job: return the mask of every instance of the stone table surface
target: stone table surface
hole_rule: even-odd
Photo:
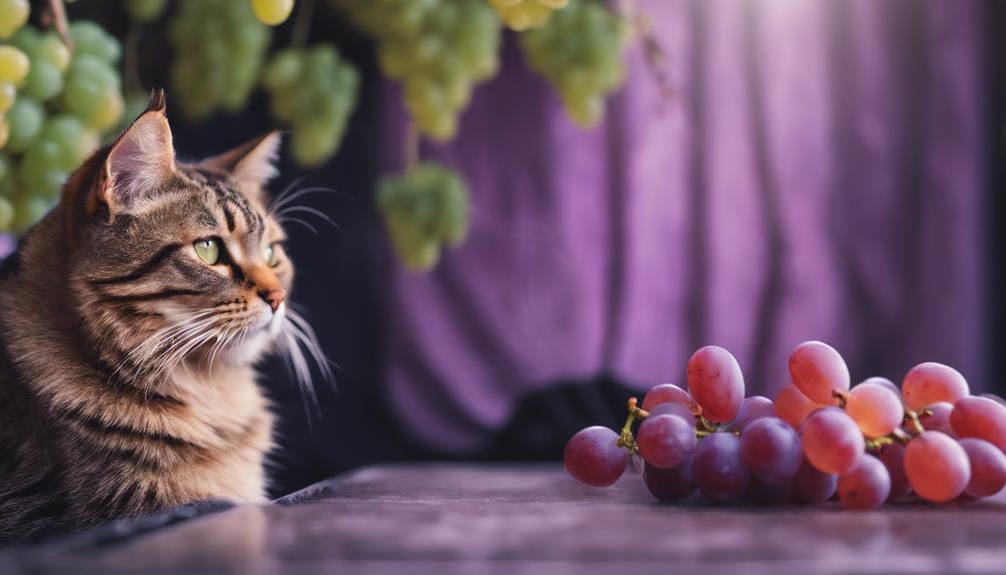
[[[637,475],[629,472],[615,487],[599,490],[578,485],[557,466],[513,466],[425,464],[371,467],[328,480],[268,505],[239,507],[130,536],[95,542],[94,537],[73,537],[40,547],[14,550],[0,556],[0,571],[20,573],[235,572],[296,574],[305,573],[509,574],[680,573],[887,573],[1006,573],[1006,500],[1002,496],[957,507],[937,507],[918,504],[889,505],[872,512],[846,512],[834,504],[811,507],[773,509],[713,507],[698,501],[675,505],[658,504],[646,491]]]

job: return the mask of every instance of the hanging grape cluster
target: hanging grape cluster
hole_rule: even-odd
[[[463,242],[467,234],[469,219],[469,201],[467,188],[461,177],[455,172],[435,162],[424,162],[407,171],[404,175],[385,178],[380,184],[376,203],[384,216],[385,223],[394,249],[403,265],[414,272],[432,269],[439,260],[442,245],[456,247]]]
[[[521,46],[530,66],[547,79],[558,93],[571,119],[585,127],[595,126],[603,115],[605,97],[620,86],[624,77],[623,53],[629,35],[627,23],[601,3],[582,0],[569,0],[569,4],[561,10],[557,11],[545,26],[521,33]]]
[[[292,152],[296,161],[305,166],[316,166],[330,158],[338,149],[344,133],[348,117],[356,104],[360,76],[355,67],[341,58],[336,48],[330,44],[322,44],[307,49],[287,48],[277,53],[266,67],[262,82],[270,94],[272,111],[276,118],[292,127]]]
[[[405,105],[421,133],[439,141],[451,140],[457,132],[458,116],[467,107],[474,85],[494,75],[499,66],[498,57],[500,29],[497,15],[484,0],[373,0],[365,2],[354,0],[337,0],[358,26],[377,39],[380,65],[385,74],[403,85]]]
[[[75,48],[72,54],[54,32],[43,33],[31,26],[20,27],[0,49],[0,104],[10,103],[5,119],[5,138],[0,150],[0,230],[23,230],[42,217],[57,200],[63,184],[74,169],[99,145],[101,134],[118,125],[124,106],[116,64],[122,52],[118,42],[94,22],[82,21],[70,24],[69,33]]]
[[[554,11],[564,7],[568,4],[569,0],[489,0],[490,4],[495,8],[503,22],[512,30],[521,31],[542,26],[548,22]]]
[[[248,0],[180,0],[170,24],[169,36],[174,52],[171,69],[172,88],[183,111],[191,118],[200,119],[219,109],[235,112],[244,107],[251,92],[257,83],[270,39],[269,28],[257,19]]]

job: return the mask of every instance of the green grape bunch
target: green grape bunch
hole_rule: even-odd
[[[234,113],[244,108],[250,94],[257,84],[271,36],[268,27],[256,17],[248,0],[181,0],[169,24],[169,39],[174,51],[170,74],[173,92],[183,112],[192,119],[202,119],[220,109]]]
[[[624,52],[629,36],[629,27],[623,18],[606,7],[603,3],[581,0],[569,0],[568,5],[555,13],[546,25],[520,33],[520,44],[530,67],[546,78],[558,93],[570,117],[581,126],[588,127],[596,125],[603,115],[605,97],[621,85],[625,76]]]
[[[403,86],[405,106],[421,133],[437,141],[452,140],[457,132],[459,115],[468,105],[474,85],[495,75],[499,67],[500,25],[495,11],[483,0],[336,0],[347,12],[353,22],[377,40],[380,67],[389,78],[399,81]]]
[[[101,135],[118,126],[124,106],[117,65],[122,49],[117,41],[94,22],[80,21],[69,24],[69,34],[75,47],[72,53],[54,31],[42,32],[31,26],[22,26],[10,35],[8,44],[0,45],[0,108],[6,108],[0,153],[0,231],[23,231],[43,216],[57,200],[67,177],[99,146]]]
[[[377,198],[377,204],[383,215],[392,246],[402,264],[408,269],[414,271],[425,271],[433,268],[439,261],[442,246],[458,247],[467,236],[469,223],[469,196],[467,187],[460,175],[439,163],[425,162],[412,168],[403,175],[386,177],[380,182]]]
[[[501,19],[511,30],[522,31],[532,28],[536,28],[545,25],[551,17],[553,12],[566,6],[569,0],[489,0],[490,4],[495,8]]]
[[[356,105],[360,82],[358,70],[351,64],[342,58],[332,44],[323,44],[308,48],[287,48],[275,54],[267,66],[263,75],[263,84],[270,95],[272,113],[280,121],[292,128],[292,153],[295,160],[303,166],[314,167],[324,162],[337,152],[345,131],[348,117]]]

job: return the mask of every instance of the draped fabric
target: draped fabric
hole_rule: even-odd
[[[638,0],[665,52],[673,93],[665,99],[638,46],[629,50],[627,84],[610,100],[604,122],[593,131],[570,123],[549,86],[526,68],[514,37],[506,37],[501,74],[477,90],[456,141],[444,146],[424,146],[422,154],[459,169],[470,184],[473,201],[471,235],[461,249],[448,252],[432,274],[412,275],[390,262],[385,387],[394,412],[408,431],[426,445],[458,453],[477,451],[505,424],[519,398],[559,381],[608,374],[640,390],[661,382],[683,383],[688,355],[700,345],[715,344],[731,349],[745,371],[748,393],[772,395],[787,382],[788,351],[805,338],[829,341],[847,357],[854,381],[878,374],[898,381],[910,366],[924,360],[943,361],[959,368],[977,390],[983,388],[983,242],[982,4],[957,0]],[[385,98],[387,163],[398,168],[405,123],[398,92],[390,86]]]

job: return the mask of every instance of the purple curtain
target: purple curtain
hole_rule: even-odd
[[[748,0],[639,0],[667,54],[673,96],[665,102],[637,46],[630,51],[628,82],[610,102],[603,125],[587,132],[571,124],[547,84],[528,70],[512,37],[507,39],[501,75],[478,89],[456,142],[422,151],[460,170],[470,183],[473,199],[472,234],[432,275],[413,275],[391,264],[386,386],[395,413],[418,441],[459,454],[478,449],[504,424],[519,397],[557,381],[609,373],[640,389],[662,382],[683,383],[685,362],[696,347],[714,343],[732,350],[745,370],[749,393],[773,394],[786,383],[788,350],[804,339],[828,340],[846,356],[855,380],[878,374],[898,380],[912,364],[929,359],[958,366],[976,389],[983,388],[982,161],[981,4],[956,0]],[[392,86],[386,96],[389,144],[401,142],[404,120],[399,94]],[[395,147],[387,157],[390,168],[401,164]]]

